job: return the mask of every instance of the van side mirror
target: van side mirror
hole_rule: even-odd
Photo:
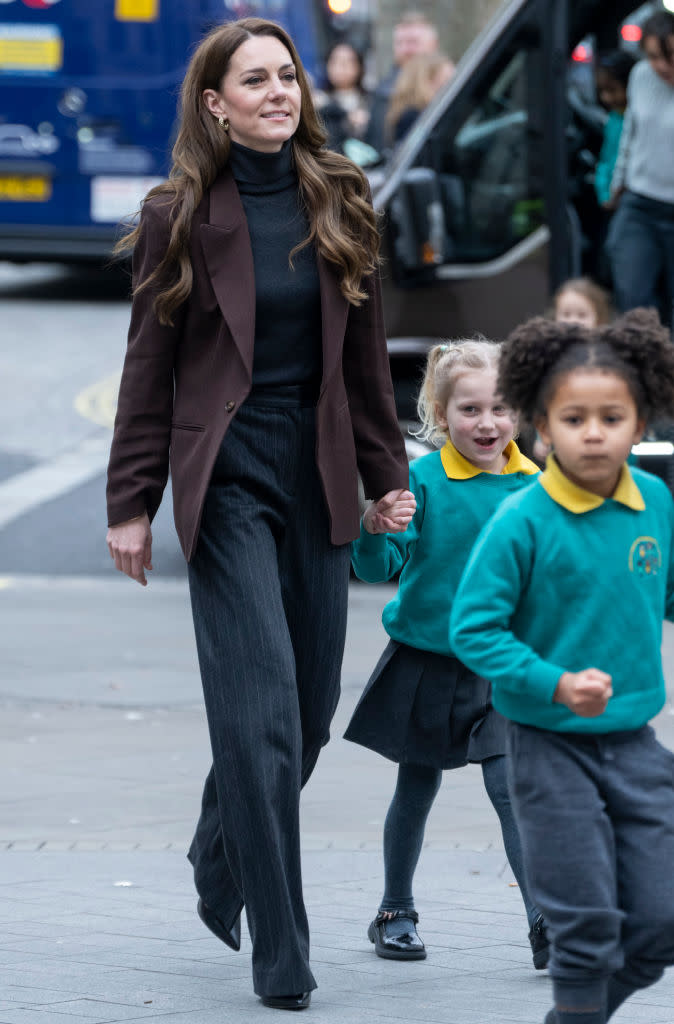
[[[451,257],[454,246],[447,230],[446,217],[446,206],[438,175],[431,168],[417,167],[409,170],[404,174],[399,188],[390,204],[390,226],[393,233],[393,253],[398,272],[404,274],[422,273],[448,261]]]

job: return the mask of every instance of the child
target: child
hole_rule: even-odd
[[[546,1016],[546,1024],[603,1024],[630,994],[655,982],[674,958],[674,756],[659,745],[648,722],[663,707],[665,696],[660,650],[663,617],[674,618],[674,504],[665,483],[648,473],[628,469],[625,461],[649,417],[670,409],[674,400],[674,347],[654,312],[638,309],[598,332],[536,319],[515,330],[504,345],[499,382],[503,399],[534,419],[542,436],[554,448],[545,471],[530,488],[505,500],[480,536],[462,578],[451,614],[451,643],[459,658],[492,680],[495,707],[508,718],[508,782],[521,832],[526,874],[533,897],[545,916],[551,937],[550,967],[556,1007]]]
[[[615,201],[611,195],[611,183],[618,154],[627,102],[627,87],[629,76],[635,62],[630,54],[622,50],[617,50],[598,55],[595,69],[595,83],[598,100],[608,112],[608,117],[604,127],[602,147],[595,171],[595,189],[597,200],[602,208],[609,210],[615,209]]]
[[[553,296],[553,317],[556,322],[577,323],[590,328],[607,324],[612,320],[608,293],[589,278],[581,277],[568,280],[561,285]]]
[[[589,328],[607,324],[612,320],[608,293],[589,278],[582,277],[568,280],[561,285],[554,295],[552,314],[554,320],[559,323],[576,323]],[[532,455],[536,462],[542,466],[550,450],[548,445],[537,435],[533,445]]]
[[[424,436],[444,440],[444,447],[412,462],[410,487],[417,501],[416,513],[406,533],[386,534],[378,525],[372,508],[365,512],[360,537],[351,548],[355,573],[366,582],[383,582],[401,570],[398,594],[385,608],[382,621],[391,638],[358,704],[345,736],[399,763],[398,782],[384,828],[385,891],[378,913],[367,931],[378,955],[390,959],[424,959],[427,952],[414,927],[418,921],[411,884],[423,842],[425,822],[441,782],[442,770],[481,761],[486,790],[500,818],[506,852],[523,897],[531,929],[529,934],[536,969],[546,966],[548,945],[542,918],[529,899],[522,872],[519,840],[508,798],[504,764],[504,721],[491,708],[489,683],[466,669],[455,657],[447,641],[447,613],[465,561],[479,531],[503,497],[530,484],[537,467],[521,455],[513,439],[516,417],[496,393],[499,346],[483,340],[432,347],[418,404]]]

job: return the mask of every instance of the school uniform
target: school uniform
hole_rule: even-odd
[[[462,666],[448,640],[447,620],[462,570],[481,527],[505,497],[528,486],[539,467],[521,454],[514,441],[504,450],[508,460],[501,474],[484,473],[463,457],[449,440],[442,449],[414,461],[410,468],[410,486],[418,503],[414,518],[404,533],[371,535],[361,526],[360,536],[352,545],[352,564],[358,577],[367,582],[383,582],[401,572],[397,594],[385,607],[381,620],[391,640],[380,659],[351,718],[345,737],[398,762],[452,769],[505,753],[505,723],[492,707],[489,681]]]
[[[606,500],[570,483],[552,455],[534,486],[506,500],[483,531],[468,562],[451,612],[451,643],[463,661],[492,680],[494,706],[508,719],[508,768],[511,793],[521,833],[525,867],[532,894],[544,915],[553,944],[550,962],[558,1002],[576,1008],[591,998],[601,1005],[608,995],[610,1013],[616,985],[624,994],[653,983],[674,960],[674,756],[658,743],[648,722],[664,706],[665,689],[660,652],[663,617],[674,619],[674,503],[665,485],[654,476],[624,466],[614,495]],[[577,672],[592,666],[612,675],[613,695],[601,716],[582,718],[552,699],[563,671]]]

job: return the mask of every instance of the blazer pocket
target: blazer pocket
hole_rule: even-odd
[[[205,425],[183,422],[172,422],[172,429],[179,430],[187,430],[192,431],[203,432],[205,429]]]

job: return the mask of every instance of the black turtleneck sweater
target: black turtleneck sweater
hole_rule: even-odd
[[[245,210],[253,255],[256,297],[253,389],[274,389],[299,385],[308,396],[317,397],[322,373],[322,332],[319,281],[314,246],[306,247],[293,257],[293,269],[289,264],[289,254],[295,245],[307,237],[309,229],[307,217],[299,198],[297,177],[292,160],[291,145],[288,140],[278,153],[265,153],[231,142],[230,164]]]

